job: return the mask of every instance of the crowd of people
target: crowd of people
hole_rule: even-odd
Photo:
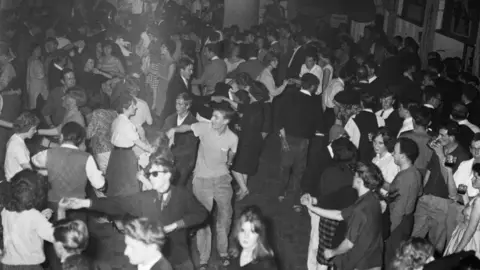
[[[479,269],[480,247],[479,220],[480,157],[479,78],[463,71],[461,58],[443,58],[436,52],[429,53],[427,64],[420,61],[418,44],[412,37],[387,37],[380,25],[367,26],[360,41],[354,42],[343,23],[335,29],[325,22],[286,21],[283,7],[275,0],[267,7],[263,23],[242,31],[237,26],[223,27],[219,14],[223,14],[221,1],[123,1],[117,6],[105,0],[71,1],[32,6],[27,1],[17,9],[3,12],[0,45],[1,125],[8,136],[2,144],[5,180],[1,182],[2,264],[5,269],[104,269],[88,251],[92,224],[113,224],[112,234],[124,234],[125,256],[137,269],[209,269],[213,238],[222,266],[231,269],[282,269],[268,241],[266,220],[258,206],[247,206],[234,221],[233,204],[249,196],[249,177],[256,175],[266,140],[271,141],[281,149],[277,189],[279,205],[298,213],[308,211],[311,222],[307,269]],[[196,246],[200,260],[194,263],[189,249],[192,242]]]

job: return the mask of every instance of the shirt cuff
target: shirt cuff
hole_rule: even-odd
[[[183,219],[180,220],[176,222],[177,226],[177,229],[182,229],[186,227],[186,225]]]

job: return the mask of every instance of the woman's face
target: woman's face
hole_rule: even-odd
[[[168,55],[169,53],[169,52],[166,46],[164,45],[166,44],[162,44],[160,48],[160,51],[162,55]]]
[[[95,63],[93,59],[88,59],[86,63],[85,62],[84,71],[87,72],[91,72],[94,68]]]
[[[244,222],[241,226],[240,232],[238,234],[238,239],[239,243],[243,250],[244,249],[252,249],[257,245],[259,236],[254,230],[254,225],[250,222],[246,221],[248,222]]]
[[[233,47],[231,53],[231,57],[237,57],[239,55],[240,51],[239,47],[238,46],[234,46],[236,47]]]
[[[109,45],[105,46],[104,45],[103,51],[105,55],[110,56],[112,52],[112,47]]]
[[[33,50],[33,56],[36,57],[40,57],[41,55],[41,48],[42,47],[38,46]]]
[[[277,68],[278,64],[278,60],[273,60],[271,63],[271,65],[274,69]]]
[[[378,135],[378,136],[374,138],[373,143],[373,147],[376,154],[382,154],[388,151],[384,143],[384,141],[382,135]]]

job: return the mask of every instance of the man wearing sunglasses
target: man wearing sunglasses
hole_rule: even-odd
[[[164,231],[168,234],[171,241],[164,251],[167,258],[175,270],[194,270],[193,266],[189,253],[189,248],[187,242],[187,229],[203,223],[207,217],[207,211],[199,202],[192,193],[184,187],[176,186],[172,186],[170,182],[175,170],[172,153],[167,149],[158,152],[150,158],[149,164],[145,169],[144,173],[139,173],[138,177],[144,177],[143,181],[151,182],[152,190],[145,191],[131,195],[119,196],[97,199],[87,199],[65,198],[59,203],[59,207],[71,209],[89,208],[93,210],[105,213],[111,216],[123,216],[128,215],[140,217],[144,217],[161,222],[164,226]]]

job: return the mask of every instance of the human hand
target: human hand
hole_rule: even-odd
[[[84,199],[72,198],[62,198],[59,203],[59,208],[68,209],[80,209],[86,207],[86,201],[88,201]]]
[[[285,137],[281,136],[281,141],[282,151],[286,152],[290,151],[289,145]]]
[[[101,74],[101,71],[97,68],[93,68],[92,72],[95,74]]]
[[[325,249],[324,251],[324,255],[325,259],[329,260],[330,259],[333,257],[334,257],[334,253],[332,249]]]
[[[174,223],[164,226],[164,232],[168,234],[168,233],[172,232],[177,229],[178,225],[175,223]]]
[[[166,135],[169,140],[169,147],[171,147],[174,143],[175,133],[175,129],[173,128],[169,130],[168,130],[166,134]]]
[[[307,193],[303,195],[302,196],[300,199],[301,204],[305,206],[311,205],[312,203],[312,198],[310,194]]]
[[[48,220],[52,217],[53,213],[53,210],[48,208],[44,210],[40,213]]]

